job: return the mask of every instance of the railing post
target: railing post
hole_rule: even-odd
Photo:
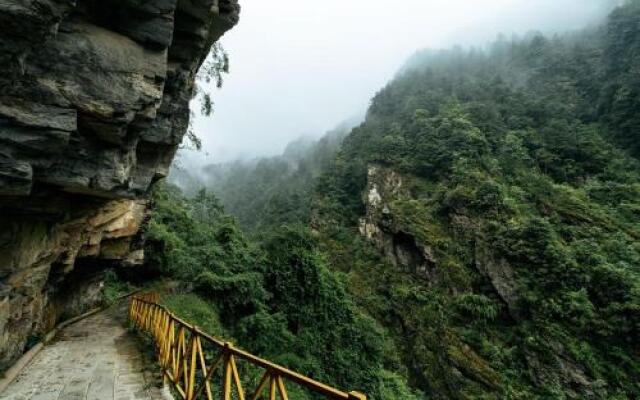
[[[348,393],[349,397],[349,400],[367,400],[367,398],[364,394],[354,391]]]
[[[136,326],[136,316],[135,318],[136,312],[136,298],[134,297],[132,297],[130,305],[129,316],[132,323],[135,328]]]
[[[225,342],[223,350],[224,354],[223,363],[223,400],[231,400],[231,380],[232,376],[231,361],[231,348],[234,346],[229,342]]]
[[[269,400],[276,400],[276,396],[277,384],[278,375],[273,371],[270,377],[269,386]]]
[[[169,353],[168,347],[169,345],[169,338],[170,320],[168,320],[168,316],[165,312],[164,319],[164,328],[162,333],[161,348],[160,356],[161,376],[164,384],[168,383],[167,382],[166,372],[168,363]]]
[[[187,400],[192,400],[194,399],[196,372],[197,350],[198,352],[197,345],[198,331],[196,326],[192,325],[191,334],[190,343],[191,341],[190,358],[189,373],[187,391],[186,395]]]

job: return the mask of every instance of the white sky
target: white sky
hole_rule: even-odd
[[[596,21],[619,0],[310,0],[240,0],[242,11],[239,25],[223,37],[222,42],[231,57],[231,73],[227,75],[222,90],[214,90],[215,112],[211,118],[198,117],[194,123],[195,131],[203,139],[204,151],[198,154],[188,153],[186,162],[199,164],[228,161],[235,158],[279,154],[288,142],[302,135],[319,136],[345,119],[362,112],[375,92],[385,85],[409,56],[419,49],[448,47],[455,44],[468,45],[481,45],[495,38],[498,33],[524,33],[533,29],[549,32],[575,29]]]

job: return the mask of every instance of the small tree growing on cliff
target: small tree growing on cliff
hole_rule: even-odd
[[[214,109],[214,105],[209,88],[211,81],[215,83],[216,88],[221,88],[223,83],[223,75],[229,73],[229,56],[220,43],[214,43],[209,54],[196,75],[196,82],[193,93],[193,98],[199,102],[201,115],[206,116],[211,116]],[[202,146],[201,140],[194,131],[192,123],[195,116],[192,110],[190,117],[190,122],[187,130],[185,143],[183,141],[183,147],[200,150]]]

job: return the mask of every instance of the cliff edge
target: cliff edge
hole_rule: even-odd
[[[0,0],[0,176],[0,367],[6,366],[19,356],[31,340],[49,329],[61,318],[76,313],[96,300],[100,283],[91,280],[92,272],[108,266],[138,264],[143,256],[137,233],[145,215],[145,195],[156,180],[165,176],[188,125],[190,101],[197,71],[215,41],[238,22],[239,6],[236,0]]]

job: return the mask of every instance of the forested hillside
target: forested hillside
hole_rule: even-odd
[[[190,201],[170,186],[156,193],[157,211],[150,227],[147,251],[158,273],[183,282],[194,293],[169,299],[174,309],[210,324],[211,333],[233,337],[243,346],[330,383],[367,392],[372,399],[634,399],[640,396],[640,75],[640,2],[633,1],[613,12],[604,26],[555,37],[533,34],[521,39],[497,41],[484,50],[423,51],[415,55],[396,78],[375,96],[364,122],[349,133],[336,156],[315,158],[314,151],[299,152],[294,168],[282,158],[225,171],[220,195],[240,224],[261,239],[250,243],[214,197],[203,191]]]
[[[236,217],[241,227],[248,233],[254,234],[288,223],[308,223],[311,215],[311,201],[315,180],[330,164],[338,151],[343,139],[359,119],[355,118],[344,122],[317,140],[305,137],[289,143],[281,155],[270,157],[207,165],[199,176],[184,169],[175,169],[172,174],[171,181],[183,188],[189,195],[203,187],[214,192],[226,209]]]
[[[640,8],[636,2],[613,12],[606,27],[559,37],[547,37],[537,34],[516,42],[498,41],[486,52],[457,50],[417,54],[403,73],[375,97],[365,123],[346,137],[340,156],[318,185],[318,222],[328,231],[332,265],[341,265],[357,289],[358,302],[388,328],[404,352],[403,363],[408,366],[411,385],[437,397],[636,398],[640,392],[640,166],[637,159],[638,123]],[[368,265],[360,265],[342,237],[357,229],[393,263],[395,270],[372,274]]]
[[[379,324],[355,305],[349,294],[342,275],[332,270],[314,235],[305,226],[287,226],[270,230],[258,244],[247,241],[232,217],[225,213],[217,199],[203,190],[191,199],[185,198],[175,186],[159,186],[154,194],[155,213],[147,232],[146,250],[149,274],[174,281],[174,294],[163,297],[167,306],[207,332],[314,378],[344,388],[358,388],[378,399],[416,399],[406,384],[393,343]],[[296,391],[295,387],[289,387],[290,397],[298,399],[314,399],[307,393]]]

